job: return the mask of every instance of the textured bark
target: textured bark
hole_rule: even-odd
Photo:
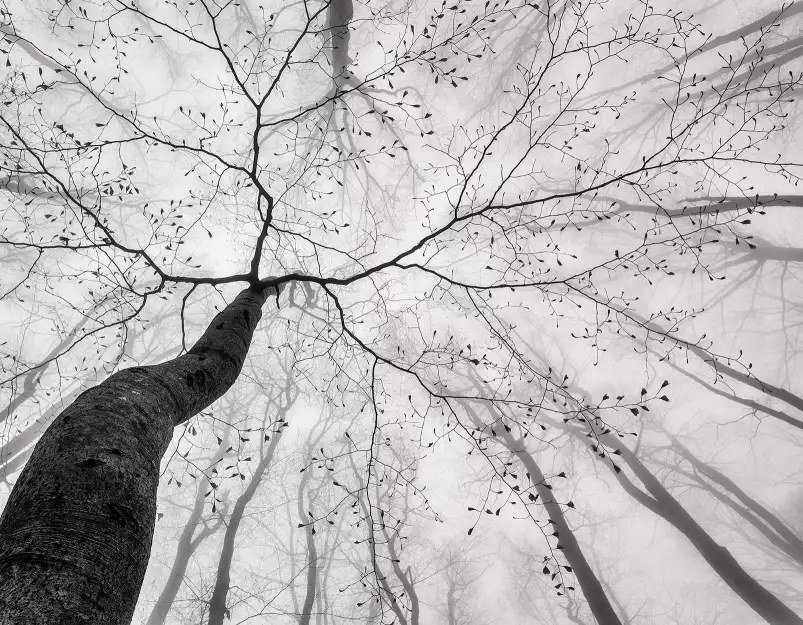
[[[246,289],[214,319],[205,333],[187,354],[158,365],[125,369],[85,392],[58,416],[40,439],[14,487],[0,521],[0,625],[72,624],[127,625],[131,620],[148,562],[155,520],[160,461],[169,444],[174,429],[224,394],[239,374],[268,293]]]
[[[223,625],[225,619],[228,615],[227,600],[230,583],[231,566],[234,554],[236,536],[243,518],[245,510],[253,497],[272,461],[284,428],[280,428],[274,435],[255,470],[253,475],[246,489],[236,502],[227,526],[217,570],[216,581],[212,596],[209,603],[209,625]]]

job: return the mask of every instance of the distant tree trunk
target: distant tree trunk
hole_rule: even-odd
[[[311,471],[305,471],[298,489],[297,508],[300,520],[303,525],[307,543],[307,570],[305,598],[300,617],[299,625],[309,625],[316,595],[318,564],[318,556],[314,536],[314,525],[304,509],[304,495]]]
[[[236,536],[245,513],[245,509],[252,499],[272,461],[283,430],[281,423],[278,430],[274,435],[258,464],[247,487],[237,500],[226,528],[223,545],[218,564],[215,587],[209,605],[209,625],[223,625],[225,619],[228,614],[227,600],[230,583],[231,566],[234,554]]]
[[[127,625],[131,621],[148,562],[155,520],[160,461],[169,444],[175,427],[191,418],[226,392],[239,375],[268,292],[246,289],[212,321],[211,325],[187,354],[158,365],[125,369],[83,393],[61,413],[40,439],[11,493],[0,521],[0,625],[77,625],[82,624]]]
[[[87,313],[78,323],[74,325],[64,338],[45,355],[40,364],[29,369],[23,377],[22,387],[20,390],[16,382],[12,388],[14,393],[7,405],[0,409],[0,424],[9,418],[20,405],[34,396],[40,377],[44,375],[49,367],[63,351],[75,341],[75,337],[91,318]],[[0,460],[6,457],[1,448],[0,448]]]
[[[371,509],[366,505],[364,497],[360,496],[359,500],[368,531],[368,542],[370,550],[370,561],[374,572],[374,576],[378,583],[377,596],[381,602],[380,588],[384,593],[387,601],[399,625],[408,625],[408,621],[390,584],[387,577],[379,567],[377,549],[377,539],[375,531],[375,524]],[[366,492],[365,482],[362,478],[352,458],[350,458],[355,478],[358,484],[357,492],[361,493]]]
[[[598,577],[588,562],[563,513],[561,506],[555,499],[552,491],[546,487],[545,477],[532,455],[520,444],[516,444],[509,433],[503,431],[503,439],[509,450],[516,454],[530,475],[530,480],[534,485],[549,518],[558,535],[559,543],[563,548],[563,553],[571,567],[591,611],[598,623],[609,625],[621,625],[621,621]]]
[[[700,460],[674,436],[666,432],[673,444],[675,451],[688,461],[698,473],[691,477],[712,494],[735,511],[768,539],[770,543],[799,565],[803,567],[803,540],[774,513],[744,491],[733,481],[714,467]],[[727,493],[734,496],[742,505],[738,504],[726,494],[720,493],[701,477],[704,476],[719,486]]]
[[[399,535],[398,524],[396,529],[389,530],[386,524],[382,521],[381,529],[387,546],[392,568],[397,578],[401,583],[405,593],[409,600],[410,620],[408,625],[420,625],[420,600],[416,590],[411,568],[409,566],[405,572],[401,566],[401,557],[396,548],[396,539]],[[405,497],[405,511],[402,519],[401,528],[407,523],[408,511],[407,504],[409,495],[409,491]],[[376,500],[381,502],[381,496],[379,492],[379,484],[375,484]]]
[[[454,580],[450,580],[447,595],[447,613],[448,625],[458,625],[456,614],[455,594],[456,588],[456,583]]]
[[[206,475],[198,483],[194,505],[190,515],[180,535],[173,564],[167,580],[155,604],[145,625],[163,625],[172,607],[182,583],[191,557],[202,541],[217,530],[222,521],[222,513],[211,527],[204,525],[196,535],[196,531],[201,521],[204,507],[206,503],[206,494],[211,487],[209,480]],[[223,439],[210,463],[214,465],[224,457],[226,449],[229,445],[229,438],[230,428],[226,428]]]
[[[563,548],[562,552],[571,567],[592,612],[598,622],[607,625],[621,625],[621,621],[610,601],[602,585],[587,560],[564,515],[560,504],[555,499],[550,488],[546,487],[545,477],[533,456],[525,448],[522,440],[517,440],[503,428],[495,438],[512,453],[516,455],[525,467],[554,528],[558,533],[559,542]],[[476,426],[483,428],[484,424],[472,407],[465,402],[461,403],[469,414]],[[494,411],[495,416],[500,416]]]
[[[617,476],[621,485],[641,503],[669,522],[689,540],[717,574],[726,582],[731,589],[757,613],[769,623],[773,625],[803,625],[803,620],[798,616],[777,597],[766,589],[743,568],[727,549],[719,545],[663,486],[660,482],[626,446],[619,444],[610,433],[607,442],[621,451],[621,457],[642,483],[652,497],[642,492],[621,472]]]
[[[172,568],[165,584],[147,620],[146,625],[163,625],[172,607],[183,581],[190,558],[202,541],[216,530],[220,524],[220,519],[210,527],[205,525],[196,535],[196,531],[200,522],[206,500],[204,494],[209,485],[208,480],[204,480],[198,484],[195,502],[191,514],[180,535]]]

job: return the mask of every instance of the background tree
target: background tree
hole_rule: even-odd
[[[799,242],[795,233],[800,168],[794,98],[801,82],[798,5],[688,5],[639,1],[615,7],[598,1],[310,2],[4,1],[1,10],[0,165],[3,336],[0,354],[6,479],[12,485],[0,523],[0,604],[7,622],[127,622],[151,617],[166,581],[162,562],[179,554],[170,501],[194,508],[203,489],[200,519],[222,518],[226,528],[195,544],[196,570],[175,591],[165,621],[426,622],[449,604],[421,547],[486,536],[495,544],[525,544],[554,592],[549,613],[568,622],[670,622],[667,608],[743,622],[800,623],[800,570],[773,574],[731,541],[733,530],[713,523],[702,502],[685,497],[652,464],[645,416],[657,415],[670,437],[686,431],[690,415],[703,422],[685,447],[705,459],[716,444],[724,460],[752,454],[763,479],[724,475],[755,509],[770,511],[795,492],[802,392],[796,382]],[[653,559],[658,548],[608,551],[588,527],[642,544],[653,526],[681,571],[694,566],[695,593]],[[495,598],[499,618],[514,610],[491,562],[475,586],[478,601]],[[780,477],[786,485],[772,502],[755,495]],[[601,575],[620,556],[633,561],[616,579]],[[214,402],[227,392],[243,400],[233,412]],[[227,434],[230,463],[214,462]]]

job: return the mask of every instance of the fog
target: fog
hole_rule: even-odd
[[[803,244],[799,92],[803,81],[801,5],[731,0],[704,2],[559,1],[217,2],[1,0],[0,5],[0,455],[0,623],[278,624],[455,625],[681,625],[803,623],[803,386],[800,382]]]

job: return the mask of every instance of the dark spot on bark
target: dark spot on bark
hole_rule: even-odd
[[[108,503],[105,507],[106,512],[112,520],[122,527],[128,528],[135,531],[138,529],[139,525],[131,510],[117,503]]]
[[[96,458],[88,458],[80,462],[76,465],[83,468],[93,468],[100,465],[105,464],[104,462]]]
[[[216,330],[219,330],[223,328],[224,325],[223,321],[216,326],[215,327]]]
[[[243,317],[245,321],[246,325],[246,326],[250,328],[250,316],[249,311],[245,310],[243,312]]]
[[[200,356],[199,357],[199,361],[202,362],[206,360],[206,356],[202,355]]]
[[[142,367],[133,367],[129,369],[129,372],[132,373],[137,374],[146,372],[144,371],[146,370]]]
[[[193,389],[197,387],[199,391],[204,389],[206,376],[202,370],[199,369],[194,372],[187,374],[185,379],[187,384],[189,388]]]
[[[110,451],[109,452],[115,455],[122,455],[122,450],[118,448],[112,448],[108,450]]]

